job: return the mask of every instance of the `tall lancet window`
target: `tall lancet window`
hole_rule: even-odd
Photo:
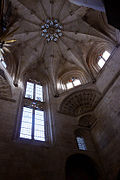
[[[30,82],[27,82],[26,90],[24,100],[24,104],[23,108],[21,124],[20,129],[20,133],[19,137],[21,138],[33,140],[42,141],[46,141],[45,132],[45,122],[44,113],[45,103],[43,99],[43,86],[42,86],[39,84],[34,83]]]

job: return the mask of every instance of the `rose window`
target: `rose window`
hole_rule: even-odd
[[[62,30],[63,30],[63,26],[59,23],[57,19],[53,20],[46,20],[45,25],[44,23],[41,27],[42,34],[41,34],[43,38],[44,36],[47,41],[48,42],[52,41],[55,42],[63,35]]]

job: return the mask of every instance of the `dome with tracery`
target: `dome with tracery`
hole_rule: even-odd
[[[58,86],[57,86],[59,78],[71,70],[77,70],[81,72],[86,78],[85,82],[93,82],[95,79],[98,72],[94,67],[96,73],[92,70],[91,64],[93,61],[97,63],[97,60],[95,61],[102,52],[108,49],[110,54],[115,44],[117,35],[115,29],[108,25],[105,17],[104,13],[98,12],[89,8],[75,5],[66,0],[57,0],[53,1],[45,0],[38,0],[34,1],[30,0],[11,0],[12,6],[16,14],[16,21],[11,29],[18,27],[18,29],[11,38],[16,40],[16,41],[11,48],[11,55],[7,54],[5,61],[7,62],[7,67],[10,72],[14,77],[16,84],[20,79],[23,80],[24,76],[28,71],[39,67],[39,72],[42,76],[43,73],[52,86],[53,94],[56,94],[58,90]],[[76,84],[79,79],[77,76],[78,80],[74,80],[73,84]],[[17,67],[19,63],[19,70]]]

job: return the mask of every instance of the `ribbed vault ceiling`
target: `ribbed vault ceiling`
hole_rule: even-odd
[[[22,77],[26,72],[30,70],[32,71],[32,66],[35,70],[35,66],[36,66],[40,74],[44,74],[44,78],[46,76],[53,85],[55,91],[56,89],[57,79],[64,69],[71,70],[77,68],[83,72],[87,75],[89,80],[91,80],[92,76],[90,71],[87,65],[86,60],[88,54],[92,47],[93,46],[99,46],[99,44],[103,42],[106,47],[114,45],[117,41],[116,37],[116,33],[115,29],[107,25],[104,16],[101,12],[95,12],[94,10],[83,7],[79,7],[72,4],[65,0],[11,0],[13,8],[17,15],[17,21],[14,26],[18,26],[19,28],[15,34],[13,38],[17,40],[14,46],[11,50],[14,61],[16,69],[15,78],[18,79]],[[47,42],[45,37],[40,36],[42,32],[41,25],[45,24],[46,20],[51,18],[57,19],[63,27],[62,31],[63,35],[59,38],[57,42]]]

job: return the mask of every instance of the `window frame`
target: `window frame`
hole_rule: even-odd
[[[87,147],[85,141],[85,139],[83,137],[79,136],[77,136],[76,139],[78,150],[85,151],[87,151]],[[78,139],[79,137],[79,140],[82,140],[79,144]],[[80,143],[82,146],[80,148]]]
[[[31,139],[28,139],[29,140],[44,142],[46,141],[46,135],[45,131],[46,133],[45,124],[45,114],[44,117],[44,132],[45,138],[44,136],[45,140],[44,141],[35,139],[35,119],[36,121],[35,117],[35,113],[38,109],[38,111],[42,111],[45,112],[45,109],[41,110],[36,108],[37,107],[32,106],[34,107],[29,107],[25,105],[25,102],[22,108],[22,112],[21,121],[20,127],[19,138],[22,139],[26,139],[28,138],[20,137],[21,129],[23,114],[24,108],[27,108],[32,109],[32,113],[31,111],[32,117],[32,123],[31,132],[32,130],[31,135]],[[24,98],[22,99],[27,100],[28,100],[28,99],[32,101],[30,102],[41,102],[38,100],[36,100],[36,85],[42,85],[39,83],[28,81],[27,81],[24,94]],[[33,90],[32,95],[33,93],[32,98],[30,98],[26,97],[27,83],[32,83],[33,85]],[[43,95],[42,100],[42,104],[44,103],[44,99],[43,86],[42,87],[42,93],[43,93],[42,97]]]
[[[70,78],[69,81],[66,82],[66,84],[64,84],[67,91],[68,90],[74,88],[78,86],[82,85],[81,80],[79,78],[75,78],[75,79],[70,81]],[[77,85],[74,84],[74,81],[77,81],[75,80],[79,81],[79,84]],[[73,87],[68,88],[67,85],[68,84],[70,83],[72,86]]]
[[[25,94],[26,92],[27,82],[32,82],[32,83],[41,85],[42,84],[36,81],[28,80],[25,82],[24,83],[24,90],[20,93],[22,93],[22,96],[20,95],[19,105],[18,110],[18,115],[16,120],[15,133],[16,131],[14,138],[15,136],[14,140],[17,142],[25,144],[27,143],[28,144],[39,145],[43,145],[47,146],[51,144],[53,144],[54,139],[53,138],[53,131],[52,126],[53,128],[52,123],[53,123],[51,119],[52,119],[50,106],[49,101],[49,88],[45,82],[42,86],[43,88],[43,102],[45,102],[44,115],[44,120],[45,136],[45,141],[36,140],[34,139],[20,138],[20,134],[22,119],[24,105]]]
[[[103,67],[104,67],[109,58],[111,54],[107,51],[106,50],[102,53],[103,54],[99,56],[98,59],[97,64],[101,70]],[[98,64],[100,61],[100,60],[104,61],[104,65],[103,63],[102,67]],[[107,58],[104,57],[104,54],[107,53],[109,54]]]
[[[42,142],[40,141],[45,142],[46,140],[46,136],[45,131],[46,133],[45,126],[45,115],[44,118],[43,122],[44,120],[44,126],[43,124],[44,128],[44,132],[43,130],[45,137],[44,135],[45,140],[41,141],[43,140],[39,140],[35,139],[36,135],[35,137],[35,121],[36,121],[35,117],[35,113],[36,111],[34,110],[40,111],[34,108],[30,108],[25,106],[23,106],[22,117],[23,117],[24,108],[27,108],[32,110],[31,115],[32,116],[31,121],[32,121],[31,126],[31,139],[22,137],[20,137],[21,134],[24,134],[22,133],[21,132],[21,127],[20,125],[20,129],[19,138],[22,139],[26,139],[35,141],[39,141]],[[21,120],[21,124],[22,126],[22,122],[24,122],[22,118]]]

